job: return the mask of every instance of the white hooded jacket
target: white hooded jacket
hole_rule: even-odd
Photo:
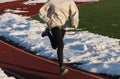
[[[69,22],[68,21],[70,16],[71,22],[72,20],[72,25],[70,26],[74,25],[76,29],[78,27],[79,19],[79,14],[78,9],[76,5],[73,0],[49,0],[45,3],[47,4],[45,4],[41,7],[39,11],[39,15],[42,20],[47,23],[52,20],[52,25],[48,26],[51,27],[59,27],[63,26],[64,27],[68,26]]]

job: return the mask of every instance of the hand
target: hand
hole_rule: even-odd
[[[51,20],[47,23],[49,27],[50,26],[53,24],[53,20]]]
[[[71,26],[75,29],[76,29],[78,28],[74,25]]]

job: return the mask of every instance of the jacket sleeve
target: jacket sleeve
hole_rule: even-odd
[[[50,2],[49,1],[41,7],[39,11],[39,17],[46,23],[48,23],[50,19],[47,17],[48,13],[48,10],[50,6]]]
[[[79,21],[79,11],[75,3],[73,2],[71,2],[70,9],[70,16],[72,21],[72,25],[76,26],[74,27],[77,28],[78,27]]]

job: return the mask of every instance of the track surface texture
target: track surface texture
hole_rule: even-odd
[[[38,77],[42,77],[42,79],[108,79],[101,76],[95,74],[89,73],[82,71],[73,69],[67,66],[64,66],[69,69],[69,73],[63,76],[62,77],[59,73],[59,68],[57,67],[59,67],[57,63],[51,60],[46,59],[42,57],[31,54],[29,54],[29,53],[15,47],[4,42],[0,40],[0,67],[14,70],[15,71],[20,73],[21,72],[25,73],[26,74],[30,74]]]

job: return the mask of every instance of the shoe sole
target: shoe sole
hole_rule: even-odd
[[[70,71],[67,69],[62,73],[60,74],[63,75],[64,75],[68,73]]]

